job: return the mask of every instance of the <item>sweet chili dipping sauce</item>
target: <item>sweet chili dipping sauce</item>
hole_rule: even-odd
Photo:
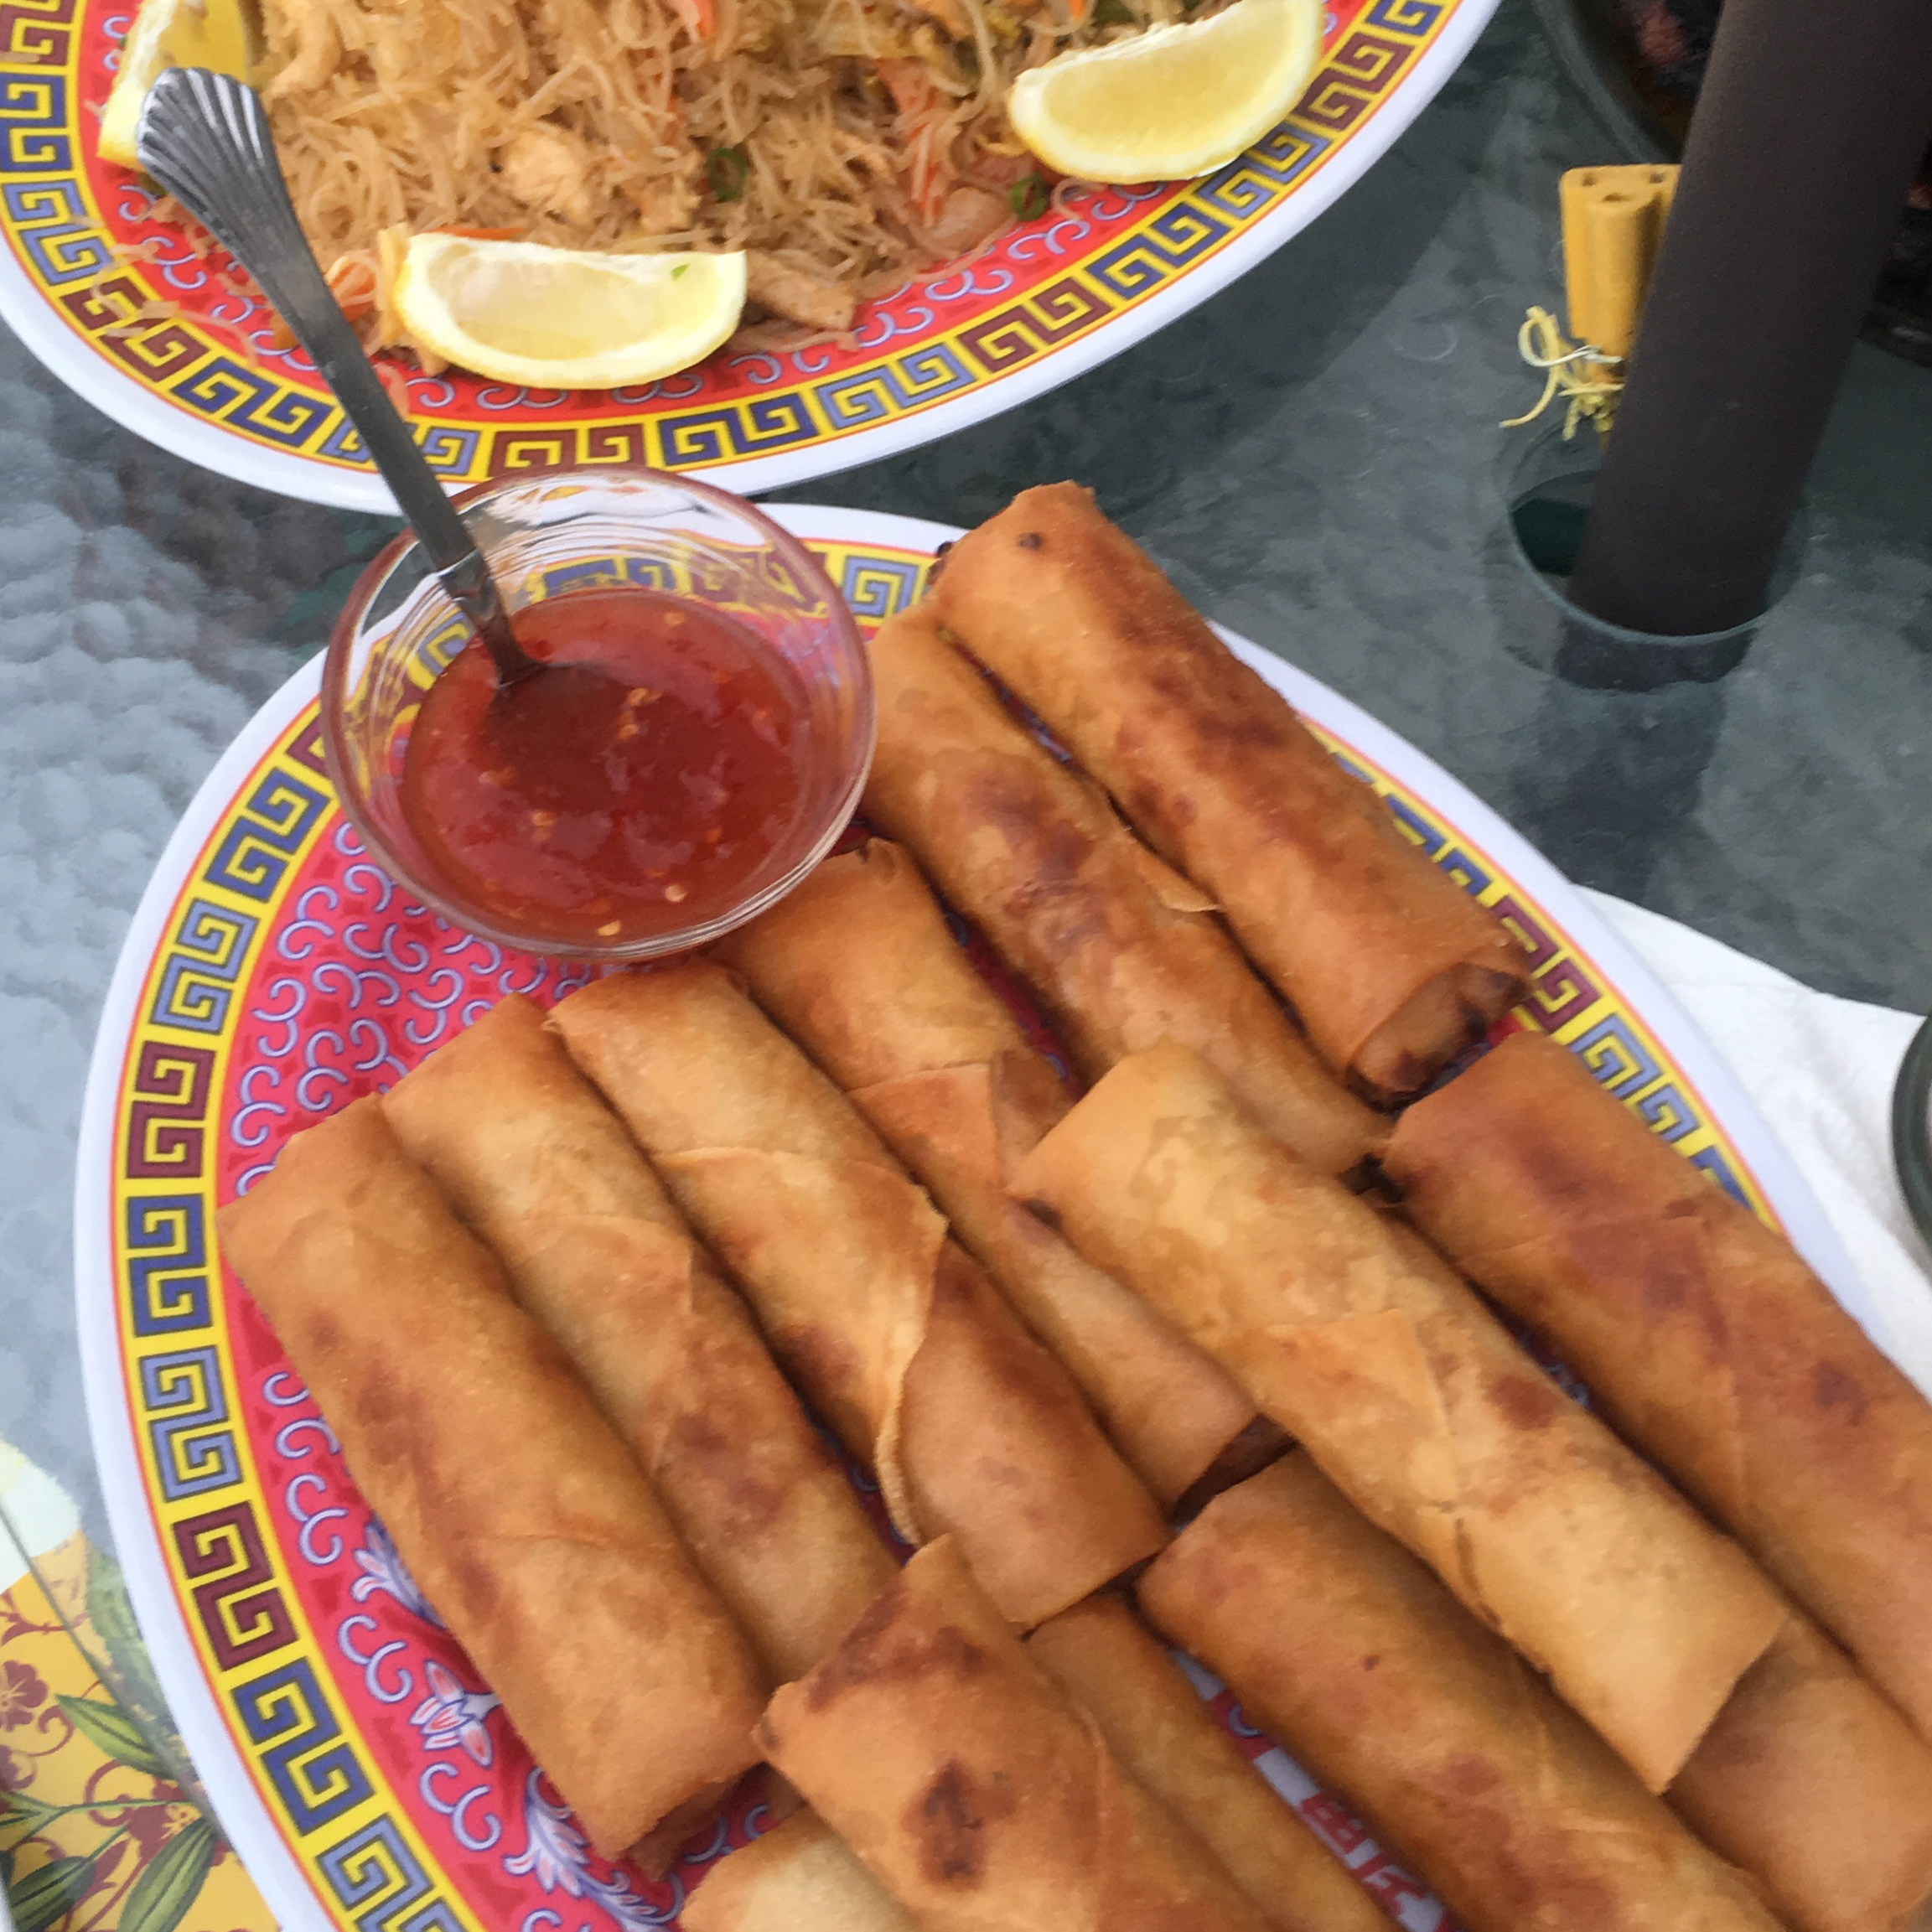
[[[808,700],[791,670],[747,628],[712,609],[651,592],[629,588],[570,593],[518,612],[517,638],[534,658],[593,668],[600,676],[533,675],[500,695],[488,652],[473,638],[432,685],[415,720],[405,754],[401,807],[428,862],[456,896],[513,925],[567,943],[606,945],[694,924],[728,910],[791,829],[803,796]]]

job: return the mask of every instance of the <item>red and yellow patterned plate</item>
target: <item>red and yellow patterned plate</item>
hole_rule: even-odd
[[[588,969],[511,955],[448,927],[403,893],[365,854],[333,800],[317,743],[318,660],[271,699],[205,783],[162,859],[127,939],[100,1030],[88,1091],[77,1196],[79,1318],[92,1429],[120,1556],[159,1676],[222,1824],[287,1932],[633,1932],[671,1924],[705,1866],[763,1821],[743,1808],[660,1883],[594,1857],[489,1692],[417,1590],[344,1470],[331,1432],[213,1246],[213,1209],[263,1173],[287,1136],[360,1095],[384,1088],[505,992],[552,1000]],[[1687,1158],[1792,1235],[1858,1313],[1855,1280],[1800,1178],[1676,1004],[1562,878],[1455,781],[1344,699],[1238,639],[1235,646],[1283,691],[1434,861],[1517,927],[1536,960],[1532,998],[1507,1023],[1550,1031]],[[785,505],[775,513],[810,543],[868,627],[916,597],[936,543],[958,532],[896,518]],[[1413,1932],[1442,1932],[1443,1910],[1349,1815],[1228,1707],[1220,1710],[1281,1790]]]
[[[695,370],[635,390],[542,392],[491,383],[459,372],[409,379],[410,411],[429,464],[453,486],[564,464],[608,461],[700,472],[737,490],[771,489],[907,448],[1022,402],[1126,348],[1225,286],[1325,210],[1386,149],[1453,72],[1494,9],[1495,0],[1329,0],[1323,62],[1296,111],[1246,157],[1192,184],[1085,191],[1018,229],[971,265],[866,306],[851,344],[780,354],[716,355]],[[317,502],[389,511],[393,505],[306,355],[275,346],[271,315],[174,227],[151,220],[153,197],[135,174],[98,159],[96,130],[136,0],[0,0],[0,315],[54,372],[113,418],[175,453],[238,479]],[[158,297],[177,313],[130,328],[127,319]]]

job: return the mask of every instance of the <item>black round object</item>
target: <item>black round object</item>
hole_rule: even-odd
[[[1893,1095],[1892,1136],[1894,1162],[1908,1209],[1922,1236],[1932,1244],[1932,1018],[1929,1018],[1916,1034],[1904,1059]]]
[[[1630,159],[1644,163],[1679,159],[1722,0],[1532,0],[1541,21],[1566,70]],[[1912,190],[1862,331],[1866,339],[1921,364],[1932,365],[1932,153]]]

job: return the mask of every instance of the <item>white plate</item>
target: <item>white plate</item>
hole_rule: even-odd
[[[527,1760],[506,1732],[487,1774],[418,1735],[407,1719],[427,1664],[460,1674],[466,1660],[411,1607],[369,1531],[370,1519],[245,1297],[228,1297],[207,1240],[215,1200],[266,1158],[268,1128],[282,1132],[386,1080],[469,1010],[464,997],[543,976],[409,914],[339,831],[298,727],[319,690],[317,659],[267,702],[210,774],[166,848],[129,932],[101,1024],[88,1088],[76,1194],[78,1318],[91,1427],[116,1541],[160,1677],[224,1826],[287,1932],[365,1924],[550,1927],[562,1903],[588,1924],[666,1924],[693,1864],[661,1890],[623,1883],[594,1860],[568,1867],[579,1894],[567,1902],[501,1870],[524,1852],[531,1815]],[[1464,787],[1354,705],[1249,641],[1229,642],[1370,776],[1437,856],[1540,935],[1536,1002],[1548,1026],[1681,1150],[1783,1226],[1854,1315],[1871,1313],[1857,1278],[1803,1179],[1676,1002],[1570,884]],[[899,518],[787,505],[774,514],[820,551],[853,606],[873,620],[911,600],[932,549],[958,531]],[[1277,1751],[1262,1764],[1293,1802],[1311,1804],[1315,1788]],[[1400,1902],[1406,1924],[1431,1932],[1440,1910],[1417,1889]],[[267,1629],[246,1656],[217,1654],[218,1633]],[[194,1574],[184,1559],[189,1531],[202,1537]],[[494,1917],[476,1909],[486,1875]],[[1362,1838],[1350,1862],[1380,1857]]]

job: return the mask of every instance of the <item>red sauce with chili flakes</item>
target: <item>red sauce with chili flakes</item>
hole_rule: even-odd
[[[790,670],[748,629],[715,611],[652,592],[625,589],[572,593],[517,613],[517,637],[531,656],[596,674],[536,675],[499,697],[488,652],[474,639],[434,682],[416,718],[404,757],[401,810],[431,865],[455,896],[506,925],[565,943],[609,945],[694,924],[728,911],[792,827],[802,799],[807,699]]]

